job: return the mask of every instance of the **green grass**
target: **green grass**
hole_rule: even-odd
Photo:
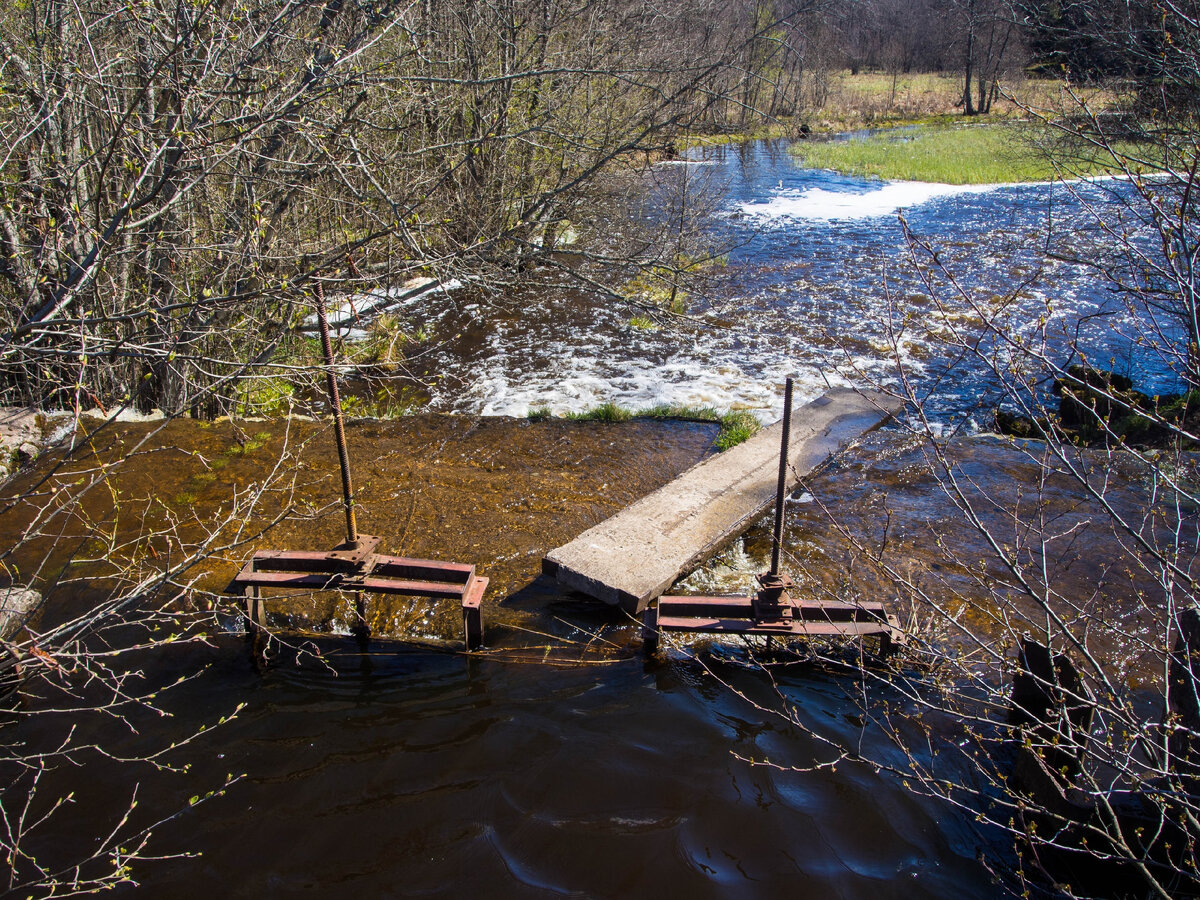
[[[1075,154],[1068,174],[1056,168],[1032,139],[1032,133],[1018,126],[1006,125],[935,127],[927,126],[891,131],[848,141],[794,143],[792,149],[806,167],[831,169],[848,174],[886,179],[931,182],[957,185],[1011,183],[1052,180],[1063,175],[1100,175],[1111,170],[1098,154],[1086,157]]]
[[[635,415],[632,411],[611,402],[608,402],[578,413],[567,413],[564,418],[574,421],[591,421],[611,423],[621,422],[630,420]]]
[[[714,441],[714,445],[718,451],[723,451],[744,442],[760,430],[761,424],[755,416],[748,411],[742,410],[728,412],[721,417],[721,430]]]
[[[572,421],[594,421],[610,423],[624,422],[636,418],[663,420],[679,420],[705,422],[720,424],[721,428],[714,441],[714,447],[721,452],[743,442],[762,428],[757,418],[750,411],[738,410],[722,413],[712,407],[707,407],[665,404],[641,410],[631,410],[610,402],[578,413],[567,413],[562,418]],[[529,421],[544,421],[553,417],[547,406],[530,408],[528,415]]]
[[[638,411],[637,416],[642,418],[690,420],[705,422],[719,422],[720,414],[714,407],[704,406],[693,406],[677,404],[661,404],[657,406]]]

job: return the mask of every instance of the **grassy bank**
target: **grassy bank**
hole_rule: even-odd
[[[847,174],[886,179],[931,182],[959,185],[1009,183],[1051,180],[1058,177],[1106,174],[1112,171],[1111,159],[1094,150],[1086,155],[1074,154],[1069,172],[1055,166],[1030,129],[1021,125],[917,126],[844,141],[817,141],[794,144],[792,150],[807,167],[832,169]]]
[[[1115,94],[1106,87],[1083,87],[1052,78],[1016,77],[1002,84],[1002,96],[995,101],[989,113],[965,118],[962,109],[962,77],[960,73],[915,73],[855,72],[845,71],[813,71],[804,76],[803,99],[796,114],[742,128],[716,129],[710,132],[697,131],[681,136],[679,149],[735,143],[762,138],[794,137],[801,134],[834,134],[863,129],[918,124],[926,125],[987,124],[1010,123],[1027,118],[1029,109],[1050,116],[1077,111],[1080,100],[1094,111],[1102,111],[1115,103]]]
[[[962,120],[962,77],[960,73],[898,73],[841,71],[830,73],[814,81],[811,92],[812,105],[803,114],[803,122],[815,133],[843,132],[861,128],[916,123],[945,123]],[[1018,77],[1002,83],[1002,95],[993,105],[990,113],[972,118],[972,122],[1001,122],[1024,118],[1029,108],[1050,112],[1074,109],[1077,98],[1086,101],[1093,110],[1103,109],[1113,101],[1112,93],[1103,88],[1069,87],[1062,79]]]

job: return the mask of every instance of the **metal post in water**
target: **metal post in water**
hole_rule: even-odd
[[[317,312],[326,371],[328,393],[334,417],[335,436],[339,458],[346,523],[347,547],[353,549],[359,542],[354,505],[353,491],[341,404],[337,385],[329,325],[325,305],[323,285],[317,281]]]
[[[772,579],[778,578],[780,571],[780,559],[783,529],[790,434],[793,390],[793,377],[788,377],[786,381],[782,427],[781,447],[776,498],[771,564],[769,575]]]

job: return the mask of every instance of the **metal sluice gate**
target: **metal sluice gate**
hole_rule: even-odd
[[[317,284],[317,312],[341,475],[347,540],[330,551],[259,550],[255,553],[229,585],[226,592],[244,596],[247,633],[253,637],[266,636],[266,620],[264,588],[313,592],[330,591],[357,594],[355,635],[364,644],[371,634],[366,623],[364,594],[382,594],[457,600],[461,604],[466,649],[474,651],[483,645],[481,601],[489,580],[476,574],[472,565],[382,555],[376,552],[381,538],[358,533],[350,468],[341,403],[335,373],[331,339],[322,286]]]
[[[905,638],[897,617],[888,613],[882,602],[850,602],[795,599],[790,593],[796,586],[780,565],[792,407],[793,379],[788,377],[786,384],[770,570],[757,577],[761,589],[753,596],[660,596],[656,607],[648,607],[643,616],[643,639],[647,652],[654,652],[663,631],[770,636],[786,638],[857,638],[880,636],[881,654],[885,655]]]

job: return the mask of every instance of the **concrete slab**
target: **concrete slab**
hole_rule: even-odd
[[[782,422],[777,422],[744,443],[695,465],[676,479],[545,556],[542,572],[554,576],[561,585],[636,613],[750,527],[775,500]],[[789,459],[788,489],[853,440],[880,425],[900,410],[904,404],[881,392],[835,389],[793,412]]]

